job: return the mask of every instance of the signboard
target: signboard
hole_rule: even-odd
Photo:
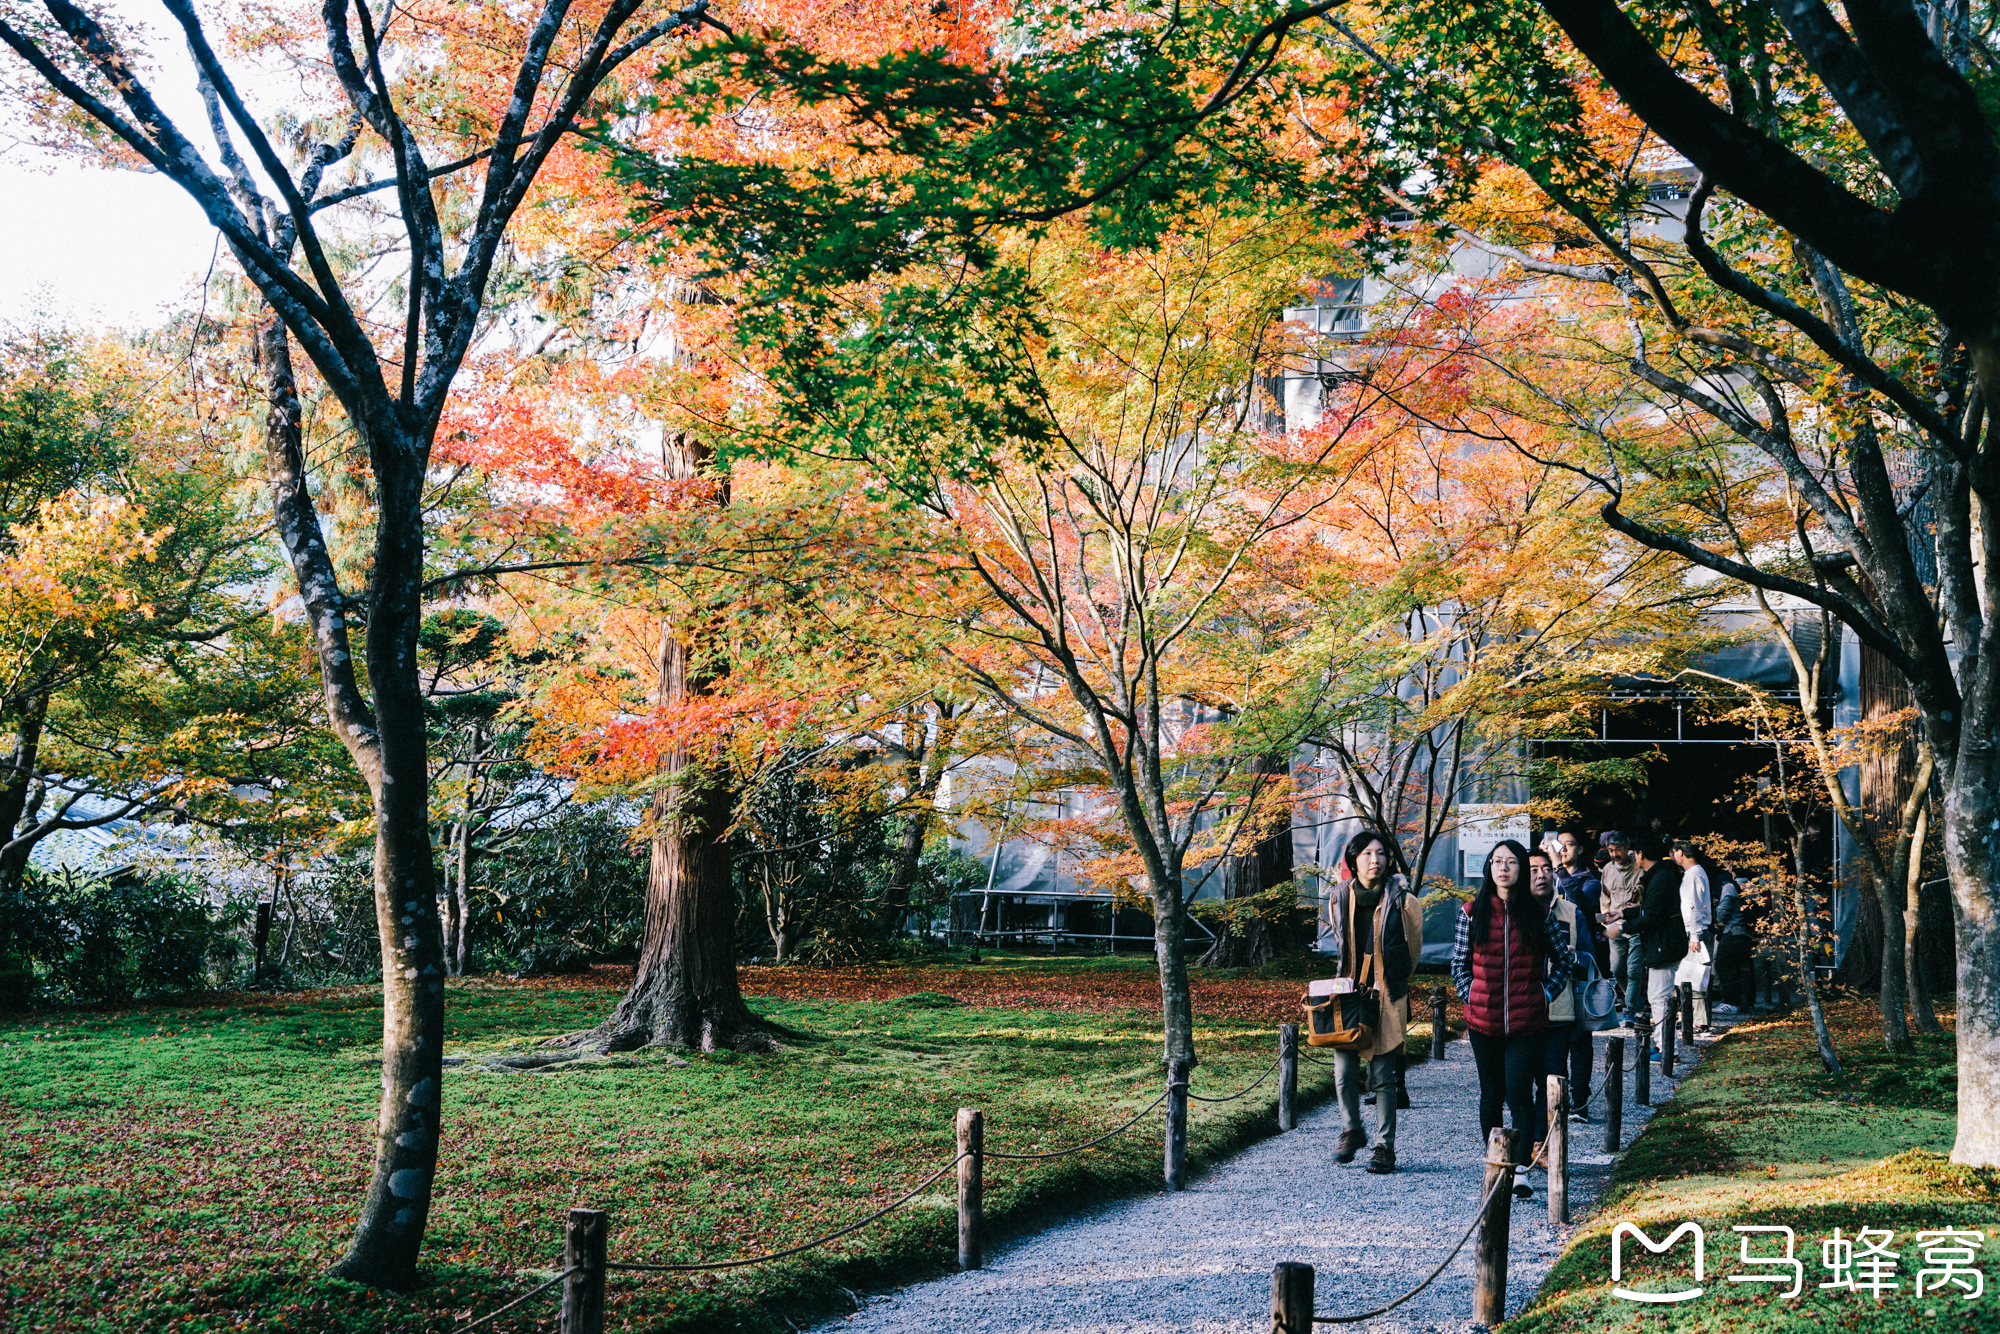
[[[1527,809],[1519,803],[1463,803],[1459,806],[1456,837],[1459,853],[1461,879],[1480,879],[1488,853],[1503,840],[1513,839],[1526,845],[1530,837]]]

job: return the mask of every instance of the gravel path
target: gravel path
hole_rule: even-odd
[[[1269,1327],[1270,1277],[1275,1261],[1303,1261],[1315,1266],[1319,1314],[1368,1310],[1398,1296],[1439,1262],[1469,1222],[1480,1192],[1477,1086],[1469,1045],[1462,1039],[1449,1045],[1446,1059],[1416,1065],[1409,1073],[1410,1108],[1398,1118],[1398,1171],[1382,1177],[1365,1174],[1366,1150],[1347,1166],[1332,1161],[1343,1118],[1332,1101],[1303,1116],[1296,1132],[1275,1135],[1193,1180],[1186,1192],[1154,1194],[1094,1209],[1041,1232],[990,1248],[986,1267],[875,1296],[856,1314],[820,1327],[863,1334],[929,1334],[949,1329],[995,1334],[1265,1334]],[[1470,1243],[1431,1287],[1394,1312],[1354,1328],[1381,1334],[1468,1330],[1474,1246]],[[1561,1251],[1562,1238],[1548,1227],[1544,1177],[1536,1172],[1533,1198],[1515,1202],[1508,1288],[1510,1317],[1524,1307]],[[1575,1219],[1585,1218],[1611,1172],[1600,1120],[1572,1124],[1571,1209]],[[1632,1105],[1630,1072],[1626,1076],[1625,1143],[1651,1113]],[[1599,1036],[1591,1113],[1602,1114],[1603,1035]],[[1653,1097],[1659,1103],[1674,1089],[1654,1068]],[[1363,1107],[1364,1125],[1373,1136],[1373,1108]]]

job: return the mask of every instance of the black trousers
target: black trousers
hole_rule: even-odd
[[[1719,1000],[1743,1010],[1754,1009],[1756,985],[1752,964],[1753,942],[1750,936],[1724,934],[1719,938],[1716,951],[1714,989],[1720,993]]]
[[[1585,1109],[1590,1101],[1595,1057],[1594,1032],[1579,1025],[1572,1025],[1574,1030],[1570,1038],[1568,1050],[1568,1070],[1552,1069],[1548,1073],[1566,1074],[1570,1082],[1570,1100],[1573,1111]]]
[[[1534,1084],[1542,1068],[1546,1037],[1542,1029],[1503,1037],[1472,1031],[1469,1036],[1480,1086],[1480,1142],[1488,1141],[1492,1130],[1501,1126],[1503,1105],[1520,1142],[1516,1149],[1523,1161],[1531,1148],[1535,1125]]]

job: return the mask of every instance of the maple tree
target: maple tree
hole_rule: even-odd
[[[321,672],[328,719],[370,788],[375,817],[377,914],[383,955],[384,1059],[374,1170],[353,1241],[337,1272],[382,1287],[412,1282],[436,1170],[444,972],[429,824],[427,735],[416,648],[431,576],[425,565],[426,502],[434,442],[454,383],[475,341],[489,326],[487,299],[509,230],[544,170],[634,56],[712,23],[704,0],[680,8],[623,0],[581,13],[556,0],[532,12],[446,5],[401,12],[335,2],[314,15],[275,14],[254,40],[341,107],[327,119],[305,104],[290,108],[301,133],[274,140],[215,47],[207,23],[186,0],[168,0],[165,9],[189,51],[214,153],[205,155],[157,98],[141,33],[62,0],[0,11],[0,38],[19,60],[8,76],[47,130],[75,129],[123,160],[143,162],[181,187],[217,227],[245,277],[267,305],[253,340],[266,404],[265,449],[277,534],[294,571]],[[372,548],[364,596],[345,592],[314,498],[302,436],[298,348],[366,451],[372,504]],[[340,244],[336,208],[365,215],[379,197],[392,199],[400,265]],[[355,632],[364,629],[365,673],[354,662]]]
[[[1299,298],[1301,257],[1317,250],[1323,270],[1343,262],[1344,241],[1297,216],[1285,226],[1235,227],[1221,219],[1152,250],[1107,254],[1071,226],[1007,240],[1008,288],[1019,304],[994,302],[961,338],[990,348],[991,364],[966,367],[937,359],[924,335],[893,342],[874,333],[888,300],[877,287],[847,293],[850,326],[869,330],[839,352],[869,366],[874,390],[785,439],[792,447],[861,456],[877,474],[893,476],[907,507],[928,519],[943,578],[894,606],[907,623],[951,628],[938,645],[963,683],[1052,743],[1051,763],[1102,794],[1117,816],[1098,875],[1109,884],[1128,877],[1143,883],[1153,910],[1168,1059],[1193,1057],[1184,947],[1188,866],[1227,845],[1204,820],[1224,804],[1249,810],[1267,773],[1246,762],[1297,742],[1218,720],[1248,715],[1270,686],[1259,661],[1293,612],[1282,591],[1259,577],[1256,551],[1312,521],[1320,478],[1350,466],[1385,381],[1417,373],[1394,361],[1354,379],[1320,428],[1274,433],[1256,385],[1291,349],[1281,310]]]
[[[10,334],[0,348],[0,661],[7,734],[5,770],[0,772],[0,892],[15,895],[35,846],[58,833],[164,811],[224,820],[243,811],[234,790],[282,759],[297,735],[302,699],[299,647],[251,590],[269,571],[261,534],[240,502],[240,477],[208,457],[182,395],[158,389],[167,368],[140,349],[33,326]]]

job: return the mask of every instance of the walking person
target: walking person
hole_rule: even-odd
[[[1636,850],[1642,874],[1641,898],[1637,923],[1654,1039],[1648,1058],[1658,1058],[1658,1035],[1665,1022],[1674,986],[1676,968],[1688,951],[1689,937],[1682,919],[1680,899],[1681,872],[1674,863],[1663,860],[1660,846],[1647,842]]]
[[[1334,1052],[1336,1088],[1346,1124],[1336,1150],[1336,1161],[1349,1163],[1369,1141],[1360,1121],[1363,1084],[1374,1094],[1379,1135],[1367,1171],[1379,1174],[1394,1172],[1396,1124],[1402,1086],[1402,1054],[1407,1031],[1409,982],[1422,947],[1421,907],[1403,875],[1391,873],[1392,857],[1380,835],[1366,830],[1351,837],[1342,856],[1346,884],[1334,890],[1329,903],[1329,933],[1338,950],[1338,976],[1375,992],[1379,1017],[1370,1048]]]
[[[1601,969],[1608,971],[1608,958],[1600,932],[1602,882],[1592,861],[1591,850],[1580,831],[1569,829],[1560,833],[1557,844],[1558,859],[1552,869],[1555,892],[1576,909],[1571,927],[1571,939],[1578,952],[1587,951]],[[1569,1077],[1574,1119],[1588,1122],[1595,1054],[1593,1031],[1571,1023],[1568,1070],[1553,1069],[1548,1072]]]
[[[1516,1134],[1517,1153],[1526,1148],[1536,1120],[1531,1086],[1541,1067],[1549,1001],[1564,988],[1576,961],[1567,929],[1555,919],[1553,908],[1538,903],[1528,885],[1528,851],[1515,840],[1503,840],[1488,854],[1477,895],[1464,907],[1456,923],[1451,975],[1463,1004],[1480,1087],[1480,1135],[1483,1143],[1500,1124],[1503,1104]]]
[[[1700,965],[1692,994],[1694,1023],[1697,1031],[1710,1031],[1707,995],[1714,957],[1713,934],[1713,889],[1706,859],[1692,841],[1682,839],[1672,843],[1671,856],[1682,873],[1679,895],[1682,920],[1688,937],[1688,953],[1696,957]]]
[[[1607,860],[1600,871],[1600,920],[1607,943],[1607,975],[1612,980],[1623,1024],[1632,1023],[1641,1005],[1644,989],[1644,965],[1637,952],[1637,917],[1643,874],[1628,837],[1621,830],[1613,829],[1602,832],[1598,840]]]
[[[1587,1081],[1591,1034],[1576,1023],[1574,981],[1581,964],[1574,967],[1564,987],[1548,1000],[1548,1025],[1544,1032],[1542,1065],[1534,1086],[1537,1145],[1545,1141],[1549,1130],[1549,1110],[1547,1100],[1547,1075],[1568,1077],[1577,1108],[1581,1108],[1588,1092],[1575,1099],[1576,1080],[1575,1037],[1582,1033],[1586,1055],[1584,1076]],[[1585,939],[1581,909],[1557,890],[1557,871],[1546,854],[1538,849],[1529,853],[1529,887],[1537,902],[1552,914],[1550,922],[1568,932],[1572,941]],[[1576,958],[1584,958],[1579,948]]]

